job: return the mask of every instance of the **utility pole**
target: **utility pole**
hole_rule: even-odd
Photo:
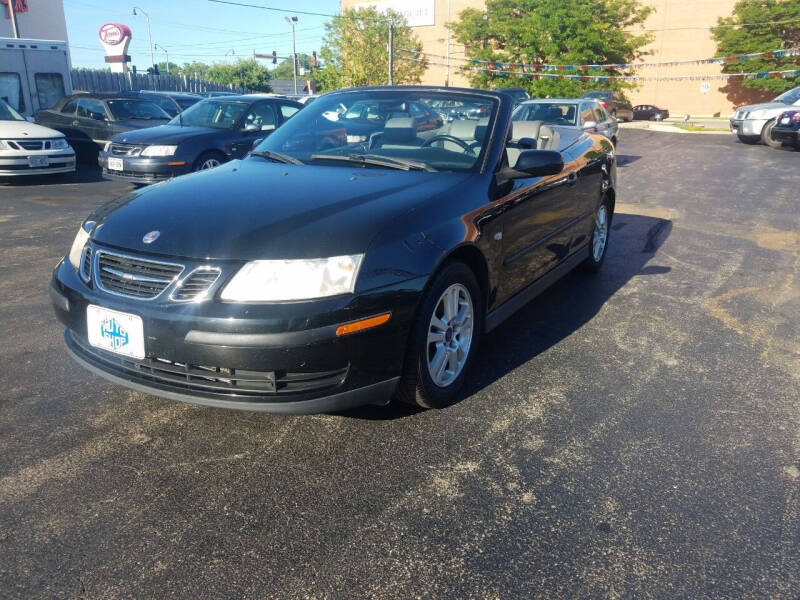
[[[292,31],[292,53],[293,69],[294,89],[294,93],[296,96],[298,92],[297,87],[297,82],[298,70],[296,48],[295,30],[295,26],[298,20],[297,16],[285,16],[285,20],[290,24]]]
[[[449,25],[447,29],[446,46],[446,62],[445,83],[445,87],[449,87],[450,83],[450,49],[451,33]],[[450,0],[447,0],[447,23],[450,24],[450,12],[451,4]]]
[[[151,59],[151,65],[155,67],[154,50],[151,32],[149,14],[144,10],[139,7],[133,7],[133,16],[137,16],[137,9],[142,12],[145,16],[147,25],[148,33],[148,38],[150,47]]]
[[[394,23],[393,18],[390,18],[389,24],[388,47],[388,84],[393,86],[393,51]]]
[[[162,46],[158,46],[160,45],[156,44],[154,45],[155,49],[160,49],[165,52],[166,58],[166,69],[168,76],[170,73],[170,64],[169,60],[168,51]]]
[[[9,0],[7,6],[8,6],[9,16],[11,24],[12,30],[12,37],[18,39],[20,38],[18,25],[17,18],[14,5],[14,0]]]

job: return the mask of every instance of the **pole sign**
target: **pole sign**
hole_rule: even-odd
[[[112,72],[121,73],[128,73],[128,64],[131,59],[127,52],[132,36],[130,28],[124,24],[114,23],[106,23],[99,28],[99,39],[104,48],[106,54],[105,58],[105,62],[109,64]]]

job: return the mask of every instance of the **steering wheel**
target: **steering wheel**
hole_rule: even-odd
[[[441,134],[431,137],[422,144],[422,147],[428,147],[438,141],[449,141],[454,143],[463,148],[464,152],[474,155],[474,148],[472,147],[466,142],[454,136],[445,134]]]

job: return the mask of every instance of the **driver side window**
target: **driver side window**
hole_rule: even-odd
[[[269,103],[261,103],[253,106],[245,117],[244,124],[245,128],[251,125],[256,125],[261,131],[270,131],[276,129],[276,113],[273,105]]]
[[[80,99],[78,102],[77,115],[78,117],[87,118],[98,119],[106,117],[105,110],[101,101],[89,99]]]

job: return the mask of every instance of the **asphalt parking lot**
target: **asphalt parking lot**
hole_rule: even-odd
[[[444,411],[415,411],[392,405],[334,415],[287,417],[224,411],[180,404],[120,389],[84,371],[68,358],[46,291],[50,273],[90,209],[130,188],[102,181],[91,167],[64,181],[0,185],[0,598],[798,598],[800,582],[800,153],[739,144],[728,135],[695,135],[626,130],[620,144],[618,205],[606,265],[598,277],[573,273],[487,337],[463,401]]]

